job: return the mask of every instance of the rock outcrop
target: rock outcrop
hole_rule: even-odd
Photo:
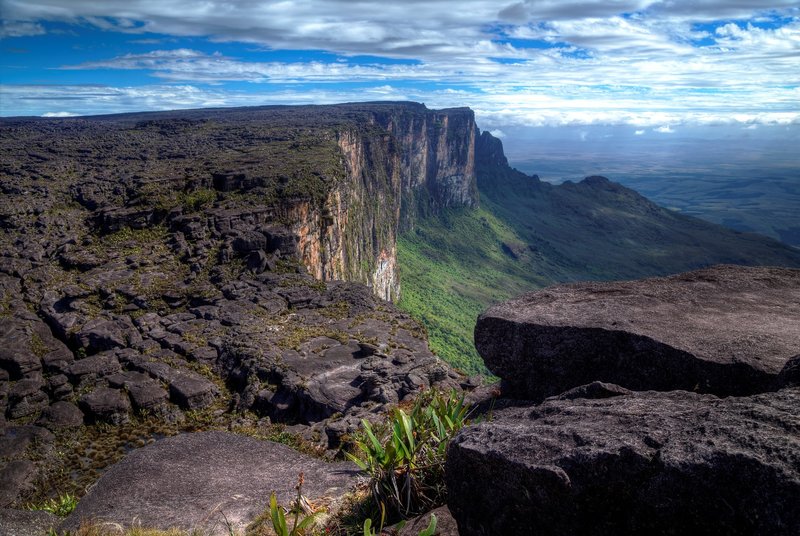
[[[58,475],[80,474],[80,482],[62,483],[65,490],[82,491],[87,479],[127,450],[167,431],[287,425],[293,435],[319,449],[337,449],[342,437],[358,429],[362,418],[377,419],[386,408],[430,386],[457,387],[461,377],[431,353],[420,325],[381,299],[398,297],[395,239],[402,219],[408,226],[425,210],[475,204],[474,117],[469,109],[432,111],[412,102],[311,107],[276,107],[135,114],[51,121],[34,118],[2,119],[0,132],[0,342],[0,438],[33,421],[57,433],[56,448],[42,441],[0,463],[13,477],[0,482],[5,504],[23,504]],[[98,448],[93,460],[56,455],[68,432],[81,440],[115,444]],[[123,444],[95,437],[95,423],[133,430]]]
[[[44,534],[48,534],[60,524],[61,518],[44,511],[17,510],[0,508],[0,534],[12,536],[40,536]]]
[[[125,527],[138,526],[161,529],[177,528],[188,531],[197,530],[204,534],[229,535],[229,529],[240,532],[268,507],[270,494],[275,491],[279,504],[288,507],[296,497],[296,487],[300,473],[304,475],[303,494],[311,504],[332,514],[340,507],[342,498],[358,480],[357,466],[348,462],[327,463],[295,451],[283,445],[222,432],[202,432],[171,437],[132,452],[105,473],[62,524],[59,530],[76,530],[82,520],[92,520],[98,523],[110,522]]]
[[[788,359],[800,351],[800,270],[719,266],[669,277],[623,282],[561,285],[531,293],[490,308],[479,318],[475,331],[476,346],[490,370],[502,378],[505,396],[535,401],[596,380],[614,383],[632,390],[684,390],[729,395],[745,395],[770,390]]]
[[[448,503],[463,536],[503,534],[602,535],[653,534],[788,535],[800,532],[800,414],[800,389],[792,388],[750,397],[719,399],[713,396],[681,392],[641,392],[601,399],[549,400],[538,406],[507,409],[493,413],[492,420],[465,428],[449,446],[447,466]]]

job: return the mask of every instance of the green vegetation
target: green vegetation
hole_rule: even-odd
[[[306,534],[306,530],[313,524],[316,516],[314,514],[308,515],[304,515],[302,519],[299,519],[301,509],[299,504],[302,499],[300,492],[300,488],[298,485],[298,496],[295,504],[291,512],[293,515],[292,529],[289,529],[282,509],[278,508],[275,492],[272,493],[270,499],[270,517],[273,528],[278,536],[300,536]]]
[[[427,328],[431,348],[448,363],[470,374],[487,372],[472,343],[475,322],[480,313],[489,305],[544,285],[550,281],[531,272],[529,266],[510,256],[503,248],[503,244],[515,244],[523,241],[512,228],[485,208],[471,209],[464,208],[444,211],[439,217],[431,217],[420,220],[413,230],[398,238],[398,254],[402,289],[399,307],[410,313]]]
[[[370,490],[373,503],[381,509],[381,525],[386,512],[390,520],[413,517],[443,504],[446,498],[446,490],[444,480],[444,466],[447,446],[450,440],[465,425],[468,413],[463,397],[454,392],[447,395],[432,390],[419,396],[408,414],[401,408],[395,408],[390,415],[387,423],[374,429],[366,420],[362,420],[363,432],[354,441],[358,454],[348,453],[348,457],[361,467],[370,477]]]
[[[56,498],[47,499],[37,504],[29,504],[27,509],[32,510],[46,511],[60,517],[66,517],[76,508],[78,501],[77,497],[69,493],[65,493],[60,495]]]

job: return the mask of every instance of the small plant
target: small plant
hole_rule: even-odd
[[[60,517],[65,517],[71,513],[76,508],[78,501],[77,497],[69,493],[65,493],[55,498],[51,498],[46,500],[41,503],[28,505],[28,510],[39,510],[46,511]]]
[[[444,503],[446,492],[444,481],[444,466],[447,446],[450,440],[466,423],[468,409],[462,397],[453,391],[448,395],[432,390],[419,396],[408,414],[401,408],[394,409],[385,428],[378,435],[368,421],[362,420],[363,430],[362,436],[354,441],[359,455],[348,453],[348,457],[370,476],[370,489],[374,502],[388,509],[390,519],[407,518],[420,514]]]
[[[271,493],[269,508],[270,506],[270,519],[274,530],[278,536],[302,536],[310,533],[308,531],[314,524],[318,514],[310,511],[306,500],[302,495],[302,487],[304,480],[304,474],[300,473],[297,486],[295,488],[297,491],[297,496],[290,512],[293,513],[292,527],[289,529],[283,509],[278,506],[275,492]]]

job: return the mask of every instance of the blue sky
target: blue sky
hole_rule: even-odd
[[[431,107],[472,106],[482,127],[492,129],[531,126],[628,125],[637,131],[667,134],[683,126],[739,125],[743,128],[800,124],[800,9],[796,1],[718,0],[535,0],[519,2],[437,0],[393,2],[340,1],[172,0],[0,0],[0,115],[44,115],[59,116],[215,106],[327,103],[362,100],[418,100]]]

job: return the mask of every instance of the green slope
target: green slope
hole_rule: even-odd
[[[495,139],[491,148],[476,157],[481,208],[452,210],[419,220],[413,229],[403,234],[398,241],[401,287],[400,306],[426,325],[432,349],[451,364],[471,374],[485,369],[472,344],[476,317],[492,303],[557,282],[624,279],[664,275],[721,263],[800,267],[800,251],[764,236],[739,232],[664,209],[627,188],[597,176],[580,182],[553,186],[509,168]]]
[[[401,268],[402,291],[399,306],[410,313],[427,327],[432,349],[452,365],[468,373],[482,373],[487,372],[472,343],[472,333],[476,318],[487,305],[543,285],[550,280],[537,277],[531,270],[531,265],[519,262],[503,250],[503,244],[513,244],[522,242],[514,230],[484,207],[476,209],[451,209],[435,217],[420,220],[413,230],[402,235],[398,241],[398,258]]]

